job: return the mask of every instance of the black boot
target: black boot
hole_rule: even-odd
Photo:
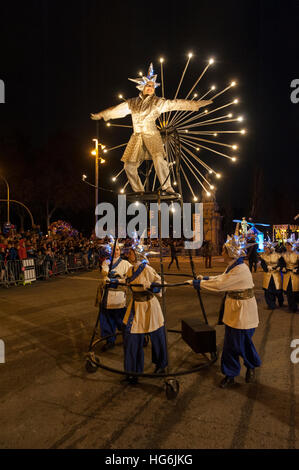
[[[220,383],[220,385],[219,383],[220,388],[228,388],[228,387],[233,385],[235,384],[234,377],[230,377],[226,376]]]
[[[128,375],[126,378],[126,380],[130,383],[128,384],[134,385],[138,383],[138,376],[136,376]]]
[[[254,383],[255,381],[255,369],[253,369],[247,368],[247,370],[245,378],[246,383]]]

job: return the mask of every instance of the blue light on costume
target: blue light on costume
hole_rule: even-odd
[[[260,232],[259,232],[257,236],[258,247],[258,251],[264,251],[264,234]]]

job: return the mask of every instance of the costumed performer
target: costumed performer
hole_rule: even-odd
[[[288,240],[285,245],[286,249],[286,253],[282,253],[283,264],[282,262],[283,282],[283,290],[287,297],[288,305],[290,313],[297,313],[297,304],[299,301],[299,254],[296,250],[296,244],[292,243],[292,241]]]
[[[276,307],[276,297],[278,301],[279,307],[282,307],[284,301],[282,287],[281,262],[281,254],[275,252],[274,244],[270,242],[264,242],[264,253],[259,255],[261,262],[261,266],[264,272],[263,277],[263,286],[265,299],[269,310],[274,310]]]
[[[111,119],[123,118],[129,114],[132,116],[133,132],[123,155],[121,159],[124,163],[124,167],[127,177],[134,192],[144,192],[144,187],[140,179],[138,172],[138,168],[141,164],[143,160],[153,160],[155,170],[163,190],[170,193],[176,193],[171,185],[169,167],[166,159],[167,157],[164,147],[161,135],[156,125],[156,121],[162,113],[180,110],[196,112],[201,107],[209,105],[213,101],[209,100],[189,100],[179,99],[169,100],[155,96],[155,88],[160,85],[156,81],[157,78],[151,62],[147,75],[136,79],[128,79],[138,84],[137,89],[141,91],[138,97],[128,99],[120,104],[107,109],[95,114],[91,114],[91,119],[96,120],[103,119],[107,121]]]
[[[117,329],[121,332],[123,320],[126,310],[126,290],[125,286],[118,285],[120,286],[107,287],[106,299],[104,295],[106,283],[109,279],[124,279],[132,264],[120,257],[120,246],[117,242],[115,245],[114,256],[112,262],[111,260],[114,243],[112,241],[101,249],[105,259],[104,259],[100,268],[100,281],[97,292],[96,302],[96,306],[99,306],[100,310],[99,316],[101,337],[111,336],[106,340],[106,344],[103,346],[102,351],[110,349],[114,347],[116,338],[115,334]],[[112,265],[109,273],[109,266],[111,262]]]
[[[129,251],[128,258],[132,265],[127,274],[126,279],[126,283],[130,285],[132,292],[132,298],[127,309],[124,319],[123,333],[124,341],[124,368],[128,375],[127,377],[130,383],[137,383],[137,376],[130,376],[131,372],[138,373],[142,373],[144,369],[144,354],[143,347],[145,333],[150,336],[152,347],[152,361],[155,365],[154,373],[163,373],[168,364],[165,327],[164,324],[164,318],[161,307],[156,295],[161,296],[160,287],[155,287],[155,283],[161,283],[161,278],[157,273],[148,263],[147,256],[143,245],[134,243]],[[123,282],[112,279],[111,283]],[[138,286],[134,287],[134,284],[141,284],[143,287]]]
[[[241,368],[239,358],[241,356],[247,369],[246,376],[246,383],[255,382],[255,369],[261,365],[261,361],[253,343],[252,338],[259,321],[257,304],[254,293],[254,286],[251,272],[248,267],[244,262],[244,257],[246,256],[245,247],[239,236],[228,237],[222,249],[222,254],[224,261],[228,266],[223,274],[216,276],[209,277],[199,276],[197,280],[189,281],[197,289],[203,288],[213,292],[226,292],[223,308],[220,313],[219,324],[225,323],[225,333],[223,350],[221,360],[221,371],[225,376],[220,385],[221,388],[225,388],[234,384],[234,378],[239,376]]]

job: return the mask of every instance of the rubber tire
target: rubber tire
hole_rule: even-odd
[[[179,382],[175,379],[171,379],[166,382],[165,381],[166,389],[166,396],[168,400],[172,400],[176,398],[179,392]]]
[[[212,352],[211,354],[210,352],[211,361],[215,361],[213,360],[217,359],[217,352]]]
[[[95,373],[97,371],[98,367],[98,366],[89,360],[87,360],[85,366],[87,372],[90,373]]]

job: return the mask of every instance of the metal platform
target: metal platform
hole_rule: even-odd
[[[157,203],[160,198],[160,201],[181,201],[182,199],[181,195],[178,193],[169,193],[165,191],[161,191],[159,195],[159,191],[153,192],[148,192],[144,191],[146,192],[137,192],[127,193],[126,196],[127,200],[134,202],[138,202],[142,201],[146,202],[151,201],[157,201]]]

